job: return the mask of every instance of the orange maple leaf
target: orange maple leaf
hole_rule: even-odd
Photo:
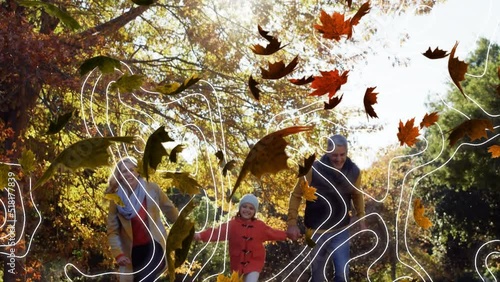
[[[289,82],[296,85],[304,85],[310,83],[314,81],[314,77],[312,76],[308,76],[310,77],[303,77],[299,79],[289,79]]]
[[[262,74],[262,78],[267,79],[278,79],[283,77],[289,74],[294,71],[298,63],[298,56],[296,56],[286,67],[284,61],[281,61],[273,63],[268,62],[269,70],[263,69],[265,68],[260,67]]]
[[[426,113],[423,119],[420,124],[420,128],[427,127],[429,127],[435,123],[436,123],[439,117],[438,113],[436,112],[432,112],[434,113],[428,114]]]
[[[260,55],[270,55],[278,51],[286,46],[287,45],[281,46],[281,42],[276,38],[267,34],[270,32],[263,30],[258,24],[258,30],[260,35],[266,39],[270,43],[265,47],[264,47],[258,44],[254,45],[253,48],[251,48],[254,53]]]
[[[425,56],[430,59],[438,59],[443,58],[449,55],[447,52],[448,51],[441,50],[437,47],[432,51],[430,47],[429,47],[427,51],[425,53],[421,53]]]
[[[495,158],[499,158],[500,156],[500,146],[498,145],[493,145],[488,148],[488,152],[490,152],[492,156],[490,157]]]
[[[248,82],[248,85],[251,93],[256,100],[259,101],[260,95],[261,90],[257,88],[257,86],[259,83],[250,75]]]
[[[365,93],[363,102],[364,102],[365,111],[367,115],[367,117],[378,118],[378,117],[374,110],[372,106],[373,105],[377,103],[377,95],[378,93],[373,92],[376,87],[368,87]]]
[[[466,80],[465,79],[465,73],[467,72],[468,64],[463,61],[460,61],[457,56],[457,58],[454,57],[456,49],[458,45],[458,41],[452,49],[449,57],[448,66],[449,73],[452,80],[459,89],[464,96],[465,97],[460,81]]]
[[[230,200],[244,178],[249,172],[253,175],[260,179],[263,174],[270,173],[276,173],[281,170],[288,168],[287,161],[288,157],[285,151],[285,148],[288,144],[284,138],[286,136],[304,131],[311,131],[314,126],[292,126],[269,134],[260,139],[252,148],[248,154],[243,164],[230,196],[228,197],[228,201]]]
[[[413,213],[415,222],[421,227],[425,229],[427,229],[432,226],[432,223],[429,218],[428,218],[424,215],[425,211],[425,209],[419,198],[416,198],[413,203]]]
[[[320,71],[322,76],[316,76],[310,87],[315,89],[317,89],[308,95],[311,96],[321,96],[327,93],[329,93],[330,100],[335,94],[341,87],[341,86],[347,82],[347,78],[349,71],[345,71],[339,76],[339,70],[334,70],[332,71],[324,71],[326,72]]]
[[[344,15],[337,12],[334,12],[331,16],[323,10],[321,10],[320,21],[322,25],[317,24],[313,25],[316,30],[323,35],[323,38],[330,39],[334,39],[339,41],[342,35],[348,35],[352,33],[351,29],[352,29],[351,23],[350,19],[344,21]]]
[[[326,102],[324,102],[324,109],[327,110],[335,108],[341,101],[343,97],[344,96],[339,96],[341,97],[334,97],[330,99],[329,99],[328,103]]]
[[[302,189],[303,197],[306,201],[310,201],[314,202],[317,198],[317,197],[315,194],[315,193],[317,189],[311,186],[309,186],[308,182],[304,180],[302,183],[301,187]]]
[[[405,142],[408,146],[413,146],[416,142],[416,138],[420,135],[418,127],[414,126],[414,118],[410,120],[408,120],[404,126],[402,122],[400,119],[399,126],[397,136],[400,142],[401,147]]]
[[[368,14],[371,7],[370,6],[370,2],[368,1],[363,4],[352,18],[350,21],[351,26],[357,25],[362,17],[367,14]],[[351,31],[352,33],[352,29],[351,27]]]
[[[453,129],[448,138],[449,140],[449,145],[452,146],[461,138],[467,134],[472,141],[483,138],[481,137],[487,138],[486,128],[493,132],[493,125],[491,121],[486,119],[470,119],[472,120],[467,120],[458,126]]]

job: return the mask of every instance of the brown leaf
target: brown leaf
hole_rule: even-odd
[[[262,78],[265,79],[278,79],[283,77],[289,74],[294,71],[298,63],[298,56],[296,56],[286,67],[283,61],[281,61],[274,63],[268,63],[269,70],[263,69],[265,68],[260,67],[262,74]]]
[[[368,14],[371,7],[370,6],[370,2],[368,1],[361,6],[355,15],[354,15],[350,21],[351,26],[354,26],[358,24],[360,20],[364,15]],[[352,29],[351,27],[351,31],[352,33]]]
[[[259,101],[260,95],[261,90],[257,88],[257,86],[259,83],[250,75],[248,83],[249,88],[251,93],[256,100]]]
[[[177,154],[182,152],[185,148],[186,146],[182,144],[178,144],[178,145],[174,147],[171,151],[169,155],[169,160],[174,163],[178,162],[177,161]]]
[[[409,147],[415,144],[417,140],[416,138],[420,135],[418,127],[414,126],[414,118],[410,120],[408,120],[404,126],[402,122],[400,119],[399,126],[397,136],[400,142],[401,147],[402,145],[406,143]]]
[[[322,34],[324,39],[334,39],[338,41],[342,35],[348,35],[352,33],[351,28],[351,23],[350,19],[344,21],[344,15],[337,12],[334,12],[330,17],[325,11],[321,10],[320,19],[321,25],[315,23],[314,27],[318,32]]]
[[[224,165],[222,172],[223,176],[226,176],[228,170],[232,170],[235,166],[237,162],[234,160],[232,160],[228,162]]]
[[[459,89],[461,93],[465,96],[461,85],[460,82],[461,81],[465,80],[465,73],[467,72],[468,64],[463,61],[460,61],[457,56],[457,58],[454,57],[456,49],[458,45],[457,41],[451,52],[449,57],[448,66],[449,73],[452,80]]]
[[[190,174],[187,172],[165,172],[162,176],[163,178],[168,179],[172,179],[172,185],[183,193],[186,193],[190,195],[195,195],[199,193],[200,191],[201,186],[195,179],[191,178]]]
[[[281,46],[281,42],[276,38],[272,36],[268,35],[268,31],[263,30],[260,26],[259,24],[258,26],[258,30],[260,35],[266,39],[270,43],[265,47],[264,47],[258,44],[254,45],[253,48],[251,48],[254,53],[260,55],[270,55],[278,51],[286,46],[287,45]]]
[[[327,110],[335,108],[341,101],[343,97],[344,96],[339,96],[341,97],[334,97],[330,99],[329,99],[328,103],[324,102],[324,109]]]
[[[308,76],[310,77],[305,77],[298,79],[289,79],[289,82],[296,85],[304,85],[310,83],[314,81],[314,77],[312,76]]]
[[[486,129],[493,131],[493,126],[491,121],[486,119],[470,119],[472,120],[467,120],[458,126],[453,129],[448,138],[449,140],[449,145],[452,146],[461,138],[466,135],[473,141],[482,138],[482,137],[487,138]]]
[[[429,127],[435,123],[436,123],[439,117],[438,113],[436,112],[432,112],[434,113],[428,114],[426,113],[423,119],[420,124],[420,128],[427,127]]]
[[[311,168],[314,162],[316,157],[315,154],[313,154],[308,157],[308,158],[304,160],[304,166],[301,166],[299,163],[299,169],[297,177],[305,176],[307,173]]]
[[[416,198],[413,203],[413,211],[414,219],[417,224],[418,225],[423,228],[426,229],[430,228],[432,226],[432,222],[424,215],[425,211],[425,209],[419,198]]]
[[[492,156],[490,157],[495,158],[499,158],[500,156],[500,146],[498,145],[493,145],[488,148],[488,152],[490,152]]]
[[[364,101],[363,99],[365,109],[367,116],[374,118],[378,118],[378,117],[373,108],[372,105],[377,103],[377,97],[378,93],[373,92],[376,87],[368,87],[366,90],[364,97]]]
[[[252,148],[248,154],[243,164],[230,196],[226,199],[229,201],[232,197],[244,178],[249,172],[253,175],[260,179],[263,174],[270,173],[276,173],[281,170],[288,168],[287,163],[288,156],[285,151],[285,148],[288,144],[284,138],[286,136],[304,131],[308,131],[312,130],[314,126],[292,126],[269,134],[260,139]]]
[[[220,150],[216,152],[215,155],[219,161],[219,165],[225,161],[224,154],[221,150]]]
[[[349,71],[344,71],[340,76],[338,70],[331,71],[324,71],[326,72],[320,71],[322,76],[316,76],[310,87],[315,89],[317,89],[308,95],[311,96],[321,96],[327,93],[329,94],[329,98],[331,99],[341,87],[341,85],[345,84],[347,81]]]
[[[432,52],[430,46],[427,51],[425,53],[421,53],[425,56],[430,59],[438,59],[443,58],[449,55],[447,52],[448,51],[440,50],[437,46]]]
[[[351,8],[352,2],[352,0],[346,0],[348,7]]]

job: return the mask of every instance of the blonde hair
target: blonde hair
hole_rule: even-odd
[[[137,166],[137,160],[133,157],[124,157],[118,161],[114,167],[113,173],[112,173],[108,179],[108,187],[105,192],[106,193],[115,193],[118,189],[119,184],[117,179],[121,179],[122,175],[120,171],[120,166],[128,164],[133,164],[136,168]]]

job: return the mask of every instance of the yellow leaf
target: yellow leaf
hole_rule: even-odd
[[[173,185],[184,193],[189,193],[187,194],[193,195],[198,194],[200,191],[201,185],[194,179],[190,177],[189,173],[185,172],[167,172],[163,174],[163,178],[170,179],[172,179],[172,183]]]
[[[425,229],[427,229],[432,226],[432,222],[424,215],[425,211],[425,209],[422,203],[421,202],[420,198],[416,198],[413,203],[413,213],[415,222],[421,227]]]
[[[30,150],[24,150],[21,155],[21,158],[19,159],[18,160],[25,174],[29,174],[33,171],[35,164],[35,157],[34,153]]]
[[[3,191],[4,189],[8,184],[8,176],[10,168],[9,165],[8,165],[1,163],[0,166],[0,191]]]
[[[313,229],[309,228],[307,228],[305,232],[305,239],[306,243],[309,247],[314,248],[316,244],[314,240],[312,238],[313,233]]]
[[[112,201],[117,205],[122,207],[126,206],[125,205],[121,199],[117,194],[118,193],[105,193],[104,196],[105,199]]]
[[[307,181],[302,181],[302,185],[301,183],[302,188],[303,196],[306,200],[307,201],[314,201],[317,199],[317,195],[316,197],[315,193],[317,189],[309,185]]]
[[[228,277],[222,274],[219,274],[217,277],[217,282],[242,282],[243,280],[243,275],[240,276],[237,271],[233,271],[231,277]]]

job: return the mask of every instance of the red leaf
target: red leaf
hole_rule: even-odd
[[[464,96],[465,98],[465,95],[461,86],[460,81],[466,80],[465,79],[465,73],[467,72],[468,64],[463,61],[458,60],[458,56],[456,59],[454,56],[456,49],[458,45],[457,41],[450,54],[450,55],[448,63],[448,68],[450,75],[450,76],[455,84],[459,89]]]
[[[421,123],[420,124],[420,128],[427,127],[429,127],[435,123],[436,123],[439,117],[438,113],[436,112],[432,112],[434,113],[428,114],[426,113]]]
[[[347,82],[347,78],[349,71],[344,71],[340,77],[337,69],[332,71],[320,72],[322,76],[316,76],[310,87],[315,89],[317,89],[308,95],[311,96],[321,96],[327,93],[329,93],[330,100],[336,93],[340,89],[341,85],[345,84]]]
[[[414,126],[414,118],[410,120],[408,120],[405,124],[404,126],[400,120],[397,136],[400,142],[401,147],[402,145],[406,143],[409,147],[415,144],[417,140],[416,138],[420,135],[419,132],[418,127]]]
[[[254,53],[260,55],[270,55],[278,51],[286,46],[287,45],[281,46],[281,42],[276,38],[272,36],[268,35],[268,31],[263,30],[259,24],[258,28],[259,34],[266,39],[270,43],[265,47],[264,47],[258,44],[254,45],[253,48],[251,48]]]
[[[338,105],[341,101],[343,96],[339,96],[341,97],[334,97],[330,99],[328,103],[324,102],[324,109],[327,110],[332,109]]]
[[[340,36],[344,35],[348,35],[352,33],[351,30],[351,20],[344,20],[344,15],[337,12],[334,12],[331,16],[322,10],[321,11],[320,20],[322,25],[316,24],[315,23],[314,27],[319,33],[323,34],[323,38],[330,39],[334,39],[338,41],[340,40]]]
[[[267,79],[278,79],[283,77],[289,74],[294,71],[298,63],[298,56],[296,56],[286,67],[283,61],[275,62],[277,63],[268,63],[269,69],[269,70],[263,69],[265,68],[260,67],[262,74],[262,78]]]
[[[437,46],[432,52],[430,46],[427,51],[425,53],[421,53],[425,56],[430,59],[438,59],[443,58],[449,55],[447,52],[448,51],[440,50]]]
[[[362,17],[368,13],[371,7],[370,6],[370,2],[368,1],[361,6],[357,12],[352,18],[350,21],[351,26],[353,26],[357,25]]]
[[[378,118],[378,117],[373,108],[372,105],[377,103],[377,95],[378,93],[373,92],[376,87],[368,87],[366,90],[364,97],[364,105],[367,116],[374,118]]]
[[[452,146],[461,138],[466,135],[468,135],[472,141],[483,138],[481,137],[487,138],[486,129],[493,131],[493,125],[491,121],[486,119],[470,119],[472,120],[467,120],[458,126],[453,129],[448,138],[450,146]]]

